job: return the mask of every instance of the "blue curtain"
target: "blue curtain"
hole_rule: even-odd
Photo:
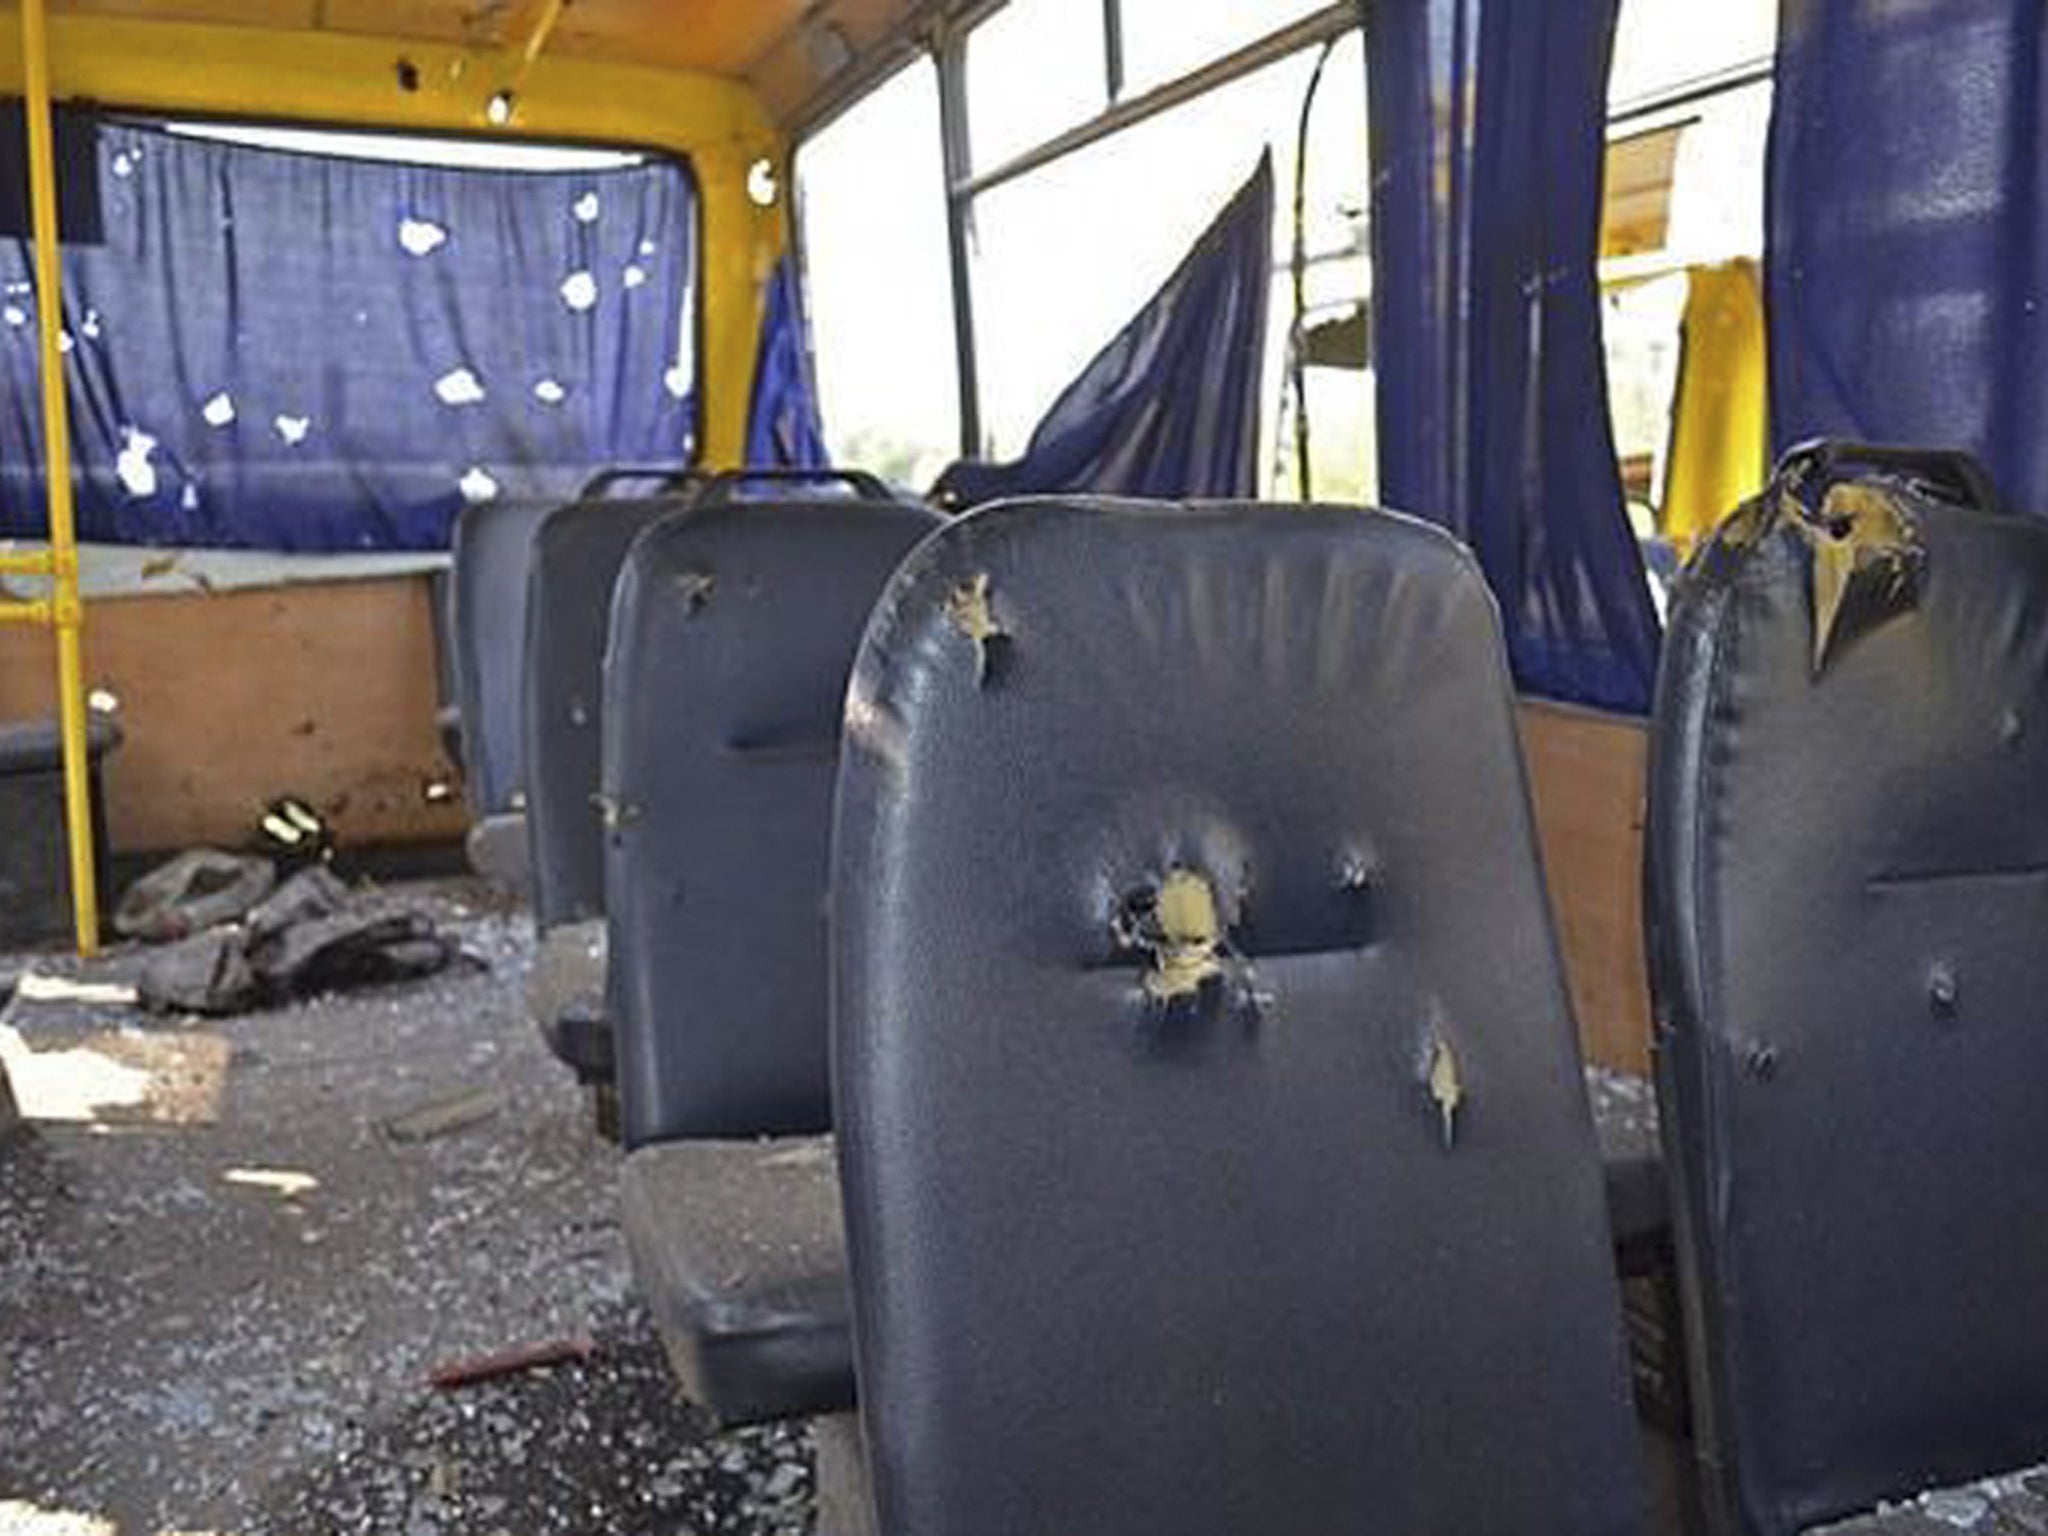
[[[1004,465],[962,461],[943,473],[932,494],[967,507],[1011,495],[1079,491],[1149,497],[1248,497],[1256,494],[1259,395],[1273,254],[1273,180],[1269,154],[1154,297],[1062,392],[1035,430],[1021,458]]]
[[[1616,0],[1383,0],[1366,32],[1373,160],[1373,295],[1381,496],[1386,504],[1442,522],[1472,546],[1499,602],[1516,683],[1527,692],[1629,712],[1648,708],[1660,632],[1638,548],[1627,522],[1607,409],[1596,274],[1606,83]]]
[[[570,173],[423,167],[248,147],[110,121],[98,136],[103,242],[63,249],[63,299],[81,534],[85,539],[316,551],[443,548],[464,500],[566,493],[601,462],[671,460],[688,452],[695,430],[694,380],[687,365],[695,199],[686,171],[665,162]],[[45,532],[33,275],[25,242],[0,238],[0,533],[38,538]]]
[[[793,258],[786,253],[776,266],[767,291],[751,400],[745,462],[749,467],[821,468],[830,462],[823,440],[797,273]]]
[[[1768,301],[1774,439],[1780,448],[1819,435],[1968,449],[1987,467],[2005,499],[2048,515],[2048,157],[2042,74],[2048,59],[2048,8],[2039,0],[1955,0],[1915,5],[1858,0],[1782,0],[1768,178]]]

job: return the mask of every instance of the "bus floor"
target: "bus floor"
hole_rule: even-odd
[[[218,1020],[150,1018],[117,1001],[137,957],[15,959],[48,981],[18,989],[0,1017],[0,1050],[29,1128],[0,1147],[0,1532],[8,1536],[242,1536],[371,1531],[418,1535],[590,1531],[791,1536],[809,1528],[813,1495],[808,1435],[793,1425],[719,1434],[679,1396],[649,1324],[633,1301],[616,1212],[618,1152],[592,1135],[586,1097],[546,1053],[520,999],[533,948],[530,920],[494,905],[481,887],[458,883],[409,888],[471,957],[435,979]],[[449,1388],[431,1384],[437,1368],[555,1341],[593,1344],[589,1355]]]

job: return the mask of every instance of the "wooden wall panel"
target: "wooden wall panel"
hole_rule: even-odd
[[[1642,930],[1641,873],[1647,734],[1644,721],[1525,700],[1521,711],[1522,733],[1553,910],[1567,966],[1584,1049],[1589,1059],[1620,1070],[1647,1072],[1651,1026]]]
[[[115,694],[126,742],[108,763],[105,780],[110,843],[120,853],[173,850],[204,842],[234,846],[248,840],[265,803],[294,793],[328,814],[342,843],[400,843],[459,837],[467,819],[461,800],[430,803],[428,785],[455,781],[437,739],[433,623],[424,576],[216,593],[183,593],[89,602],[84,643],[89,684]],[[51,638],[38,630],[0,631],[0,719],[54,711]]]
[[[168,851],[204,842],[234,845],[247,841],[263,805],[281,793],[301,795],[330,817],[343,843],[404,843],[459,838],[467,820],[461,799],[430,803],[428,786],[457,780],[438,747],[432,617],[425,577],[410,577],[232,592],[160,595],[96,602],[87,609],[86,652],[90,682],[117,695],[126,740],[106,772],[110,841],[120,853]],[[1650,1016],[1642,942],[1640,877],[1646,737],[1643,722],[1525,701],[1521,725],[1548,884],[1588,1059],[1624,1070],[1647,1070]],[[47,634],[0,629],[0,720],[53,710],[53,659]]]

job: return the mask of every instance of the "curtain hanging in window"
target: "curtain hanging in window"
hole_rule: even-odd
[[[797,274],[792,258],[786,253],[776,266],[767,291],[749,415],[746,462],[751,467],[818,468],[830,463],[823,440]]]
[[[688,173],[662,161],[575,172],[420,166],[263,148],[108,121],[97,136],[102,240],[63,249],[63,299],[81,537],[106,541],[312,551],[445,548],[454,514],[467,501],[569,493],[598,463],[676,459],[688,453],[695,429],[695,382],[687,347],[695,217]],[[0,238],[0,533],[37,539],[45,534],[33,273],[26,242]]]
[[[1195,497],[1241,498],[1255,495],[1259,397],[1273,254],[1273,179],[1269,154],[1152,299],[1063,391],[1035,429],[1020,459],[999,465],[965,460],[947,469],[932,494],[965,507],[1012,495],[1077,492],[1168,498]]]
[[[1638,547],[1627,522],[1607,406],[1596,275],[1606,84],[1616,0],[1384,0],[1366,31],[1373,161],[1372,232],[1381,497],[1388,505],[1438,521],[1472,545],[1498,600],[1516,681],[1525,692],[1631,712],[1647,709],[1660,634]]]
[[[2004,498],[2038,515],[2048,509],[2048,242],[2042,212],[2048,189],[2047,5],[2038,0],[1957,0],[1915,5],[1859,0],[1782,0],[1768,169],[1767,271],[1773,437],[1779,450],[1816,435],[1966,449],[1988,469]]]

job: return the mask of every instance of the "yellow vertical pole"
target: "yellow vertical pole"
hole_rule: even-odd
[[[1690,289],[1683,316],[1679,372],[1673,407],[1659,528],[1685,553],[1738,505],[1761,490],[1769,477],[1768,352],[1760,276],[1755,261],[1741,259],[1724,264],[1693,267],[1688,274]]]
[[[58,693],[73,911],[78,953],[89,956],[97,950],[98,918],[81,637],[83,612],[80,600],[66,390],[60,344],[61,304],[59,234],[45,0],[20,0],[40,354],[53,591],[51,607],[58,661]]]

